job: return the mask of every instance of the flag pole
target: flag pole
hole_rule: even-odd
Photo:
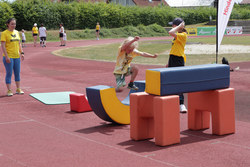
[[[216,18],[216,65],[218,62],[218,14],[219,0],[216,0],[217,3],[216,4],[217,13]]]

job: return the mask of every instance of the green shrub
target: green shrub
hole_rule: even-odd
[[[6,22],[8,19],[13,17],[14,16],[14,12],[10,6],[7,2],[0,2],[0,17],[1,15],[0,20],[0,30],[2,30],[2,31],[6,29]]]
[[[82,1],[78,2],[75,1],[71,2],[57,2],[55,3],[50,0],[17,0],[10,4],[11,8],[8,7],[8,3],[1,3],[5,7],[1,7],[1,13],[9,16],[13,15],[18,19],[17,29],[20,30],[22,29],[31,30],[34,23],[43,24],[48,29],[59,29],[59,24],[63,23],[65,28],[70,30],[77,29],[94,29],[98,21],[102,28],[116,28],[130,26],[146,25],[157,24],[164,27],[169,26],[168,23],[176,17],[182,17],[187,25],[201,23],[209,21],[209,17],[216,18],[216,9],[212,7],[181,8],[172,8],[168,6],[144,7],[134,6],[123,6],[112,3],[108,4],[103,2],[95,3],[91,3]],[[250,6],[244,6],[235,5],[230,19],[250,19]],[[135,34],[141,33],[135,31]],[[3,27],[2,23],[0,27]],[[1,20],[5,17],[4,15]]]

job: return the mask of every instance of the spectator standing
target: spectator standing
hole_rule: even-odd
[[[172,42],[172,47],[171,47],[169,59],[167,67],[174,67],[185,66],[186,58],[184,51],[187,39],[187,32],[185,28],[185,22],[180,18],[175,18],[170,24],[172,25],[172,29],[169,32],[170,35],[174,38]],[[187,111],[187,110],[184,104],[184,96],[183,94],[179,94],[180,108],[180,112],[182,113],[186,113]]]
[[[60,44],[61,42],[60,46],[63,46],[64,44],[63,38],[64,30],[63,24],[61,22],[59,32]]]
[[[37,23],[34,23],[34,25],[32,29],[32,34],[34,41],[34,47],[36,47],[37,40],[38,32]]]
[[[40,44],[42,47],[46,47],[46,39],[47,33],[46,29],[42,23],[40,28],[39,26],[39,34],[40,40]]]
[[[66,46],[67,36],[66,31],[64,31],[63,36],[63,46]]]
[[[100,27],[99,22],[97,22],[96,29],[96,39],[99,40]]]
[[[24,29],[23,28],[21,33],[22,37],[22,47],[25,47],[26,38]]]
[[[6,73],[5,80],[7,88],[7,96],[13,96],[13,94],[11,88],[11,82],[12,72],[14,71],[15,80],[16,84],[16,94],[24,94],[20,87],[20,72],[21,60],[24,60],[24,54],[22,46],[20,40],[19,31],[15,30],[16,26],[16,20],[13,18],[11,18],[6,21],[7,29],[1,33],[1,46],[3,53],[3,63],[5,67]]]

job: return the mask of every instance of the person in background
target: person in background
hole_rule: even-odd
[[[21,32],[22,38],[22,47],[25,47],[26,38],[24,29],[23,28]]]
[[[172,42],[172,47],[171,47],[169,59],[168,64],[166,67],[174,67],[185,66],[186,58],[186,54],[185,56],[184,49],[186,44],[187,38],[187,32],[185,28],[185,22],[180,18],[176,18],[172,21],[174,22],[170,22],[173,28],[169,31],[169,34],[174,38]],[[183,94],[179,94],[180,106],[180,112],[182,113],[186,113],[187,111],[187,110],[184,104],[184,96]]]
[[[59,32],[60,43],[60,46],[63,46],[64,44],[63,38],[64,30],[63,24],[61,22]]]
[[[39,34],[40,40],[40,44],[42,47],[46,47],[46,39],[47,33],[46,29],[42,23],[40,28],[39,26]]]
[[[34,47],[36,47],[37,40],[38,32],[37,23],[34,23],[34,25],[32,29],[32,34],[34,41]]]
[[[99,40],[100,27],[99,22],[97,22],[96,29],[96,39]]]
[[[134,66],[130,66],[131,61],[137,56],[140,56],[152,58],[155,58],[159,55],[155,54],[153,55],[149,53],[143,52],[137,50],[139,37],[137,36],[135,37],[129,37],[123,41],[123,42],[119,48],[117,57],[115,69],[114,69],[113,73],[116,79],[116,91],[118,92],[122,91],[121,88],[125,86],[126,86],[125,77],[131,75],[131,78],[127,88],[130,89],[134,90],[138,90],[138,87],[135,86],[134,81],[137,75],[139,70],[138,67]]]
[[[66,31],[64,31],[63,36],[63,46],[66,46],[67,36]]]
[[[21,60],[24,60],[24,54],[22,46],[20,40],[19,31],[15,30],[16,26],[16,22],[15,18],[11,18],[6,21],[7,29],[1,33],[1,46],[3,53],[3,63],[5,67],[6,73],[5,80],[7,88],[7,96],[13,96],[13,94],[11,88],[11,83],[12,71],[14,71],[15,80],[16,84],[16,94],[24,94],[20,87],[20,72]]]

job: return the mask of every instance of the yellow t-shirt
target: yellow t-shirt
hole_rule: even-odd
[[[37,27],[33,27],[32,30],[33,34],[38,34],[38,28]]]
[[[130,66],[130,64],[134,57],[139,56],[140,56],[144,53],[142,52],[141,52],[136,49],[132,50],[134,51],[129,54],[125,54],[127,53],[125,51],[121,51],[121,47],[119,47],[117,59],[115,68],[113,73],[116,74],[126,74],[127,72],[127,70]]]
[[[186,56],[184,52],[184,50],[187,38],[187,33],[183,32],[181,33],[177,33],[177,37],[173,39],[172,43],[172,47],[170,51],[170,54],[173,55],[177,56],[181,56],[183,57],[185,62],[186,62]]]
[[[9,58],[18,58],[20,57],[19,50],[20,44],[19,46],[20,39],[19,32],[16,30],[12,31],[6,30],[5,31],[1,33],[1,41],[4,41],[5,43],[7,53]],[[3,52],[3,56],[5,56],[4,54]]]
[[[96,30],[100,30],[100,25],[96,25]]]

